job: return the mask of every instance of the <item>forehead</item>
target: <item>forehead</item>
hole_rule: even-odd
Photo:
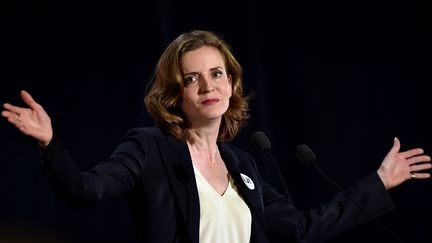
[[[193,72],[218,67],[225,67],[225,64],[223,56],[217,48],[210,46],[204,46],[194,50],[186,52],[181,59],[182,71],[186,73],[189,72]]]

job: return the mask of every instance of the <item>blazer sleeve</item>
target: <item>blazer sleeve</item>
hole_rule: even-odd
[[[354,226],[364,222],[370,219],[370,215],[376,217],[392,210],[394,206],[389,194],[385,188],[377,173],[373,173],[357,183],[355,186],[339,194],[332,200],[316,209],[305,212],[297,211],[291,198],[284,197],[266,184],[263,188],[263,200],[266,220],[270,237],[276,239],[291,240],[297,242],[317,242],[322,241],[331,237]],[[348,197],[352,198],[356,202],[365,210],[360,209],[356,203],[353,203]]]
[[[48,148],[41,152],[41,162],[44,170],[52,180],[57,188],[64,192],[69,196],[79,201],[90,202],[100,202],[120,195],[128,191],[133,189],[145,165],[146,157],[145,145],[141,139],[138,139],[135,133],[131,130],[125,137],[110,157],[105,160],[98,163],[94,168],[84,171],[80,170],[57,136],[54,136]]]

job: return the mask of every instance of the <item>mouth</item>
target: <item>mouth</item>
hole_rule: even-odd
[[[207,99],[201,102],[202,104],[207,105],[211,105],[216,103],[219,102],[219,99],[213,98],[215,99]]]

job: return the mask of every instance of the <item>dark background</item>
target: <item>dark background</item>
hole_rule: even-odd
[[[395,136],[400,138],[403,150],[422,146],[429,155],[432,151],[429,82],[431,78],[431,6],[425,2],[331,1],[264,1],[260,2],[212,1],[173,1],[169,0],[132,2],[122,1],[45,1],[31,1],[1,2],[1,42],[0,103],[9,102],[20,106],[19,90],[27,89],[51,116],[55,130],[82,169],[90,168],[98,161],[110,155],[124,133],[132,127],[153,125],[143,105],[145,88],[163,48],[180,33],[194,29],[212,30],[222,34],[231,45],[236,56],[244,68],[245,90],[257,94],[251,103],[252,118],[234,143],[256,155],[250,141],[251,133],[263,130],[272,141],[272,149],[299,208],[304,210],[317,207],[334,196],[337,191],[315,171],[299,163],[293,154],[297,145],[305,143],[315,151],[320,167],[342,187],[347,187],[376,170],[391,146]],[[136,232],[131,222],[131,215],[123,198],[115,199],[103,205],[86,208],[72,207],[56,194],[41,170],[34,142],[19,133],[3,119],[0,123],[0,232],[20,238],[29,238],[43,242],[134,242]],[[404,242],[432,242],[431,180],[407,182],[389,191],[397,209],[378,218]],[[327,242],[396,242],[371,220],[341,234]],[[263,174],[279,191],[280,186],[270,163],[260,163]]]

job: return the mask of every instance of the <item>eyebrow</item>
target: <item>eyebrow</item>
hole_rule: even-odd
[[[213,71],[223,69],[223,67],[217,66],[209,69],[211,70],[209,71]],[[188,72],[190,73],[185,73],[184,76],[191,75],[196,75],[200,73],[198,72]]]

